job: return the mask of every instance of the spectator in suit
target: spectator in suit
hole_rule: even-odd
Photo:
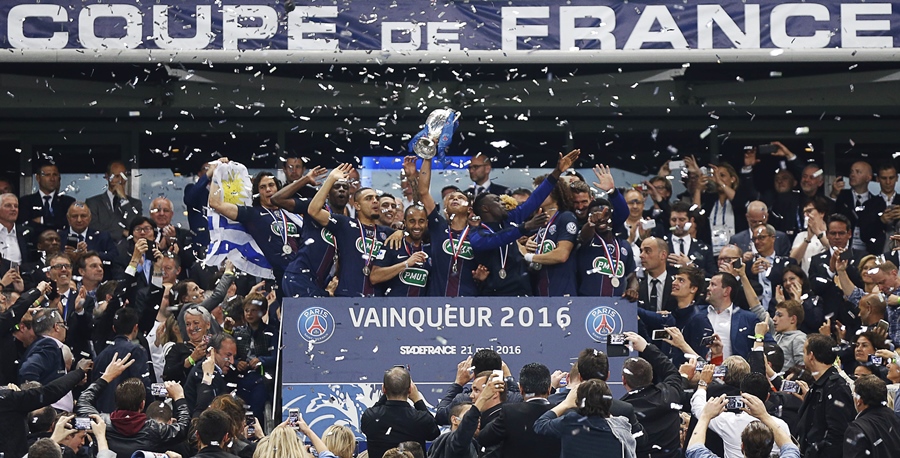
[[[852,235],[852,225],[845,215],[835,213],[828,218],[826,237],[831,248],[815,256],[810,260],[809,279],[811,290],[823,301],[820,305],[824,310],[824,314],[836,313],[835,318],[847,325],[857,322],[855,307],[844,299],[842,290],[835,282],[836,269],[832,262],[832,258],[835,253],[848,260],[845,274],[855,286],[864,286],[859,270],[859,262],[866,253],[854,250],[850,242]],[[807,330],[801,327],[805,332],[816,332],[813,330]]]
[[[684,330],[684,335],[686,342],[696,349],[701,347],[700,342],[702,338],[715,334],[721,339],[722,345],[723,358],[727,358],[733,354],[747,358],[751,349],[751,343],[756,340],[755,326],[759,319],[754,313],[735,305],[735,297],[742,292],[740,284],[734,276],[728,273],[718,273],[711,278],[707,292],[707,300],[710,305],[706,308],[706,313],[698,313],[691,318]],[[765,334],[764,339],[768,341],[772,340],[770,334]]]
[[[667,242],[661,238],[651,237],[642,241],[640,257],[645,276],[638,282],[632,282],[625,296],[631,301],[638,300],[638,306],[650,311],[674,311],[677,307],[677,303],[671,296],[672,275],[668,273],[667,259],[669,254]]]
[[[32,254],[31,258],[33,261],[22,264],[19,269],[23,276],[26,287],[31,287],[42,281],[47,281],[48,275],[50,259],[60,252],[60,239],[59,235],[55,230],[47,229],[38,236],[35,246],[36,252]]]
[[[18,367],[26,348],[34,341],[35,337],[32,328],[32,315],[27,311],[42,296],[45,289],[49,289],[49,283],[42,283],[36,287],[22,293],[14,303],[7,303],[3,305],[3,310],[0,314],[0,386],[18,382]],[[11,297],[8,301],[12,301]]]
[[[752,241],[755,248],[756,255],[749,263],[749,278],[756,291],[762,306],[769,311],[770,315],[774,313],[775,303],[775,289],[782,284],[784,268],[789,264],[796,264],[792,258],[776,255],[774,248],[775,236],[775,230],[773,226],[766,224],[754,228]]]
[[[383,397],[372,407],[365,410],[360,421],[361,431],[366,435],[370,456],[381,456],[387,450],[409,440],[418,442],[424,447],[425,441],[434,440],[440,433],[433,417],[428,411],[423,397],[412,381],[408,371],[401,367],[393,367],[385,372],[382,385]],[[414,407],[410,407],[407,400],[414,401]]]
[[[871,276],[873,280],[878,287],[881,294],[888,296],[885,302],[888,313],[887,313],[889,324],[889,338],[894,342],[900,342],[900,307],[900,278],[897,265],[890,261],[887,261],[878,265],[877,269]]]
[[[92,219],[91,211],[84,202],[73,202],[69,207],[66,214],[68,225],[68,231],[60,231],[60,238],[66,253],[72,255],[84,253],[88,251],[94,251],[98,253],[102,260],[111,262],[115,259],[117,252],[115,241],[105,232],[89,229]],[[69,241],[75,242],[74,247]]]
[[[488,448],[501,446],[498,456],[511,458],[546,457],[557,457],[560,453],[560,444],[557,438],[538,435],[534,432],[534,423],[543,414],[551,408],[548,398],[550,392],[551,376],[547,367],[537,362],[524,365],[519,374],[519,387],[525,402],[503,404],[498,417],[487,425],[482,427],[478,437],[479,444]]]
[[[0,195],[9,193],[12,194],[16,194],[15,189],[13,182],[8,178],[4,176],[0,175]]]
[[[218,334],[209,340],[206,358],[194,364],[183,384],[188,407],[194,419],[208,408],[215,397],[234,391],[230,387],[237,386],[238,376],[233,369],[237,351],[236,340],[229,334]]]
[[[45,385],[65,375],[67,371],[62,349],[66,338],[67,326],[61,314],[54,308],[41,309],[33,316],[33,328],[37,338],[27,349],[20,366],[19,373],[19,382],[36,381]],[[53,404],[55,408],[67,411],[73,411],[74,399],[70,391]]]
[[[92,217],[90,229],[106,232],[117,242],[123,239],[126,235],[126,229],[133,218],[142,215],[142,204],[140,200],[127,195],[126,188],[128,171],[126,165],[120,161],[112,161],[108,165],[104,176],[108,183],[108,188],[105,192],[87,199],[86,204],[91,211]]]
[[[641,336],[632,332],[625,332],[626,337],[640,357],[626,359],[623,368],[622,378],[624,387],[629,392],[621,399],[633,406],[650,444],[650,456],[654,458],[665,458],[681,456],[679,436],[681,421],[679,410],[672,407],[673,404],[681,404],[684,393],[680,373],[668,358],[654,345],[649,343]]]
[[[683,202],[677,202],[672,205],[669,221],[671,232],[668,242],[668,263],[677,268],[683,266],[693,265],[701,268],[708,277],[717,271],[715,258],[709,246],[691,236],[689,232],[691,226],[695,225],[696,221],[691,214],[690,204]]]
[[[187,271],[192,266],[195,258],[193,252],[189,249],[191,245],[190,231],[174,226],[171,222],[174,215],[173,203],[168,199],[164,197],[157,197],[151,202],[150,211],[150,218],[153,219],[157,227],[157,234],[156,241],[161,252],[170,252],[179,256],[182,265]]]
[[[48,306],[57,310],[65,320],[68,330],[66,337],[63,342],[71,348],[74,354],[79,358],[83,355],[94,355],[89,341],[91,336],[93,323],[92,318],[95,302],[94,298],[88,296],[85,288],[76,288],[72,279],[73,271],[73,264],[69,257],[61,252],[48,258],[49,270],[47,274],[48,279],[56,284],[56,290],[48,296]]]
[[[93,251],[87,251],[85,255],[80,257],[76,263],[76,270],[81,279],[79,287],[84,287],[88,296],[96,298],[96,293],[98,288],[103,280],[104,274],[103,262],[98,253]]]
[[[900,448],[900,437],[895,432],[900,430],[900,420],[889,407],[885,406],[885,400],[889,394],[884,381],[876,376],[866,375],[858,378],[854,385],[854,402],[858,415],[849,425],[844,435],[843,454],[844,458],[860,458],[864,457],[881,458],[891,458]]]
[[[498,195],[508,194],[509,189],[505,186],[490,181],[490,174],[492,170],[491,159],[480,153],[470,159],[468,166],[469,175],[474,184],[465,191],[477,198],[478,194],[487,193]]]
[[[19,211],[19,205],[17,196],[10,194],[1,194],[0,199],[0,257],[3,261],[0,265],[0,270],[7,271],[12,263],[17,266],[30,261],[32,256],[28,248],[28,238],[32,231],[25,226],[16,223]]]
[[[196,423],[196,428],[200,451],[196,454],[194,458],[233,458],[237,456],[226,451],[225,447],[232,439],[229,429],[231,423],[229,417],[224,412],[210,408],[201,415]]]
[[[92,372],[91,381],[96,382],[115,358],[119,355],[130,355],[132,362],[130,366],[123,371],[124,375],[108,382],[106,389],[98,394],[93,404],[100,412],[107,413],[113,412],[116,408],[116,404],[114,396],[121,381],[134,378],[141,380],[145,386],[147,394],[147,399],[152,399],[150,393],[150,381],[148,366],[148,355],[142,346],[133,342],[138,333],[138,312],[133,308],[120,308],[115,314],[113,327],[117,335],[112,344],[107,346],[96,358],[95,367]]]
[[[41,162],[38,167],[38,171],[35,175],[35,180],[38,185],[38,192],[22,196],[20,200],[20,211],[17,219],[20,224],[33,223],[36,230],[41,231],[48,229],[63,230],[67,227],[66,212],[69,207],[76,199],[59,193],[61,179],[59,171],[55,164],[48,162]]]
[[[813,376],[815,381],[810,387],[801,382],[801,395],[804,400],[799,412],[799,422],[797,432],[799,446],[805,457],[816,458],[835,458],[842,457],[843,438],[849,424],[856,415],[852,393],[846,381],[833,366],[836,356],[834,349],[836,344],[830,337],[819,334],[813,334],[808,337],[804,350],[804,359],[806,368]]]
[[[892,249],[892,243],[889,236],[898,233],[898,225],[900,225],[900,194],[896,193],[895,189],[898,179],[897,168],[891,163],[886,163],[878,166],[876,178],[879,184],[881,192],[876,196],[866,201],[864,205],[864,215],[861,219],[861,237],[866,246],[869,253],[874,254],[890,253]]]
[[[860,227],[865,208],[865,203],[875,196],[869,191],[869,184],[873,178],[873,168],[867,161],[857,161],[851,165],[849,173],[849,188],[845,190],[843,176],[839,176],[834,180],[830,197],[835,203],[835,211],[844,215],[851,221],[853,228],[852,246],[857,250],[866,251],[866,245],[861,236]]]
[[[283,162],[282,169],[285,176],[285,185],[292,183],[303,177],[306,173],[306,165],[300,154],[296,152],[285,152],[283,159],[282,157]]]
[[[749,203],[747,208],[746,215],[748,226],[745,230],[739,232],[732,236],[729,243],[738,246],[744,252],[753,251],[754,248],[751,242],[751,230],[760,225],[768,224],[769,214],[768,206],[760,200],[756,200]],[[781,231],[776,231],[775,244],[775,251],[778,256],[787,256],[790,251],[790,241],[785,233]]]

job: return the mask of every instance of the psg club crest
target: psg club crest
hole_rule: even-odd
[[[315,344],[325,343],[333,335],[335,327],[335,321],[332,314],[325,308],[315,306],[306,309],[301,313],[297,323],[299,335],[308,342]]]
[[[594,341],[606,343],[608,334],[622,333],[623,328],[623,319],[619,313],[613,308],[606,306],[593,308],[587,315],[585,323],[586,332]]]

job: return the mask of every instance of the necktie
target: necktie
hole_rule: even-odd
[[[857,196],[856,200],[855,209],[857,212],[861,210],[863,205],[861,201],[861,200],[860,196]]]
[[[113,196],[113,209],[115,214],[121,216],[121,207],[119,198],[117,196]]]
[[[679,240],[679,253],[682,255],[686,255],[685,250],[684,244],[684,240],[685,239],[681,238]]]
[[[42,208],[42,215],[45,221],[45,223],[49,223],[49,220],[52,219],[53,213],[51,202],[51,196],[43,196],[44,202]]]
[[[85,241],[84,240],[84,236],[83,235],[79,233],[80,234],[76,234],[76,236],[79,242]]]
[[[480,186],[476,186],[475,193],[476,198],[479,195],[483,192],[484,192],[484,187]]]
[[[658,289],[660,281],[657,279],[652,279],[651,282],[650,294],[649,299],[652,305],[656,310],[660,310],[659,303],[659,293]]]

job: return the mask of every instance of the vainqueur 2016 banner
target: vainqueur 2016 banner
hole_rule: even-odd
[[[288,298],[284,299],[282,339],[282,406],[285,419],[289,408],[296,408],[311,421],[310,426],[320,434],[328,425],[338,422],[347,424],[360,436],[359,419],[363,411],[379,398],[384,371],[396,365],[408,367],[415,383],[429,405],[436,406],[456,376],[457,364],[482,348],[490,348],[499,353],[515,376],[524,364],[539,362],[554,370],[568,371],[584,348],[607,351],[607,335],[637,330],[636,304],[615,297],[508,297],[442,298],[423,297],[419,298],[342,298],[318,299]],[[609,382],[614,395],[620,397],[625,394],[621,381],[624,357],[611,357]]]
[[[287,13],[282,0],[41,0],[5,0],[0,7],[0,60],[60,61],[223,62],[243,61],[308,63],[575,62],[679,62],[695,60],[765,61],[775,59],[806,60],[892,60],[900,26],[895,9],[899,3],[824,0],[800,2],[764,1],[622,1],[602,0],[424,1],[352,0],[297,1],[294,9]]]

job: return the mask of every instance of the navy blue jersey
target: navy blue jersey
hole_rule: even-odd
[[[259,206],[238,206],[237,222],[241,223],[257,244],[265,257],[272,266],[276,280],[280,283],[287,265],[296,257],[301,227],[291,218],[287,216],[287,212],[283,210],[269,210]],[[287,254],[282,251],[286,240],[282,235],[282,229],[287,224],[287,243],[291,248],[291,253]],[[300,220],[300,216],[294,215],[295,219]]]
[[[473,250],[468,239],[468,232],[460,246],[460,239],[464,231],[452,231],[447,220],[440,214],[440,210],[436,207],[428,216],[428,231],[431,239],[429,259],[432,263],[431,273],[428,284],[428,296],[440,297],[478,296],[478,289],[472,274],[477,267]],[[456,257],[456,274],[453,273],[454,251],[458,253]]]
[[[423,265],[414,265],[405,269],[397,276],[387,281],[376,285],[376,295],[394,297],[413,297],[426,296],[427,286],[432,265],[430,254]],[[430,244],[424,243],[418,248],[404,240],[402,246],[396,250],[385,246],[375,261],[375,265],[379,267],[389,267],[406,261],[415,251],[424,251],[427,255],[431,250]]]
[[[324,289],[329,279],[331,271],[334,265],[334,260],[336,252],[334,237],[330,231],[310,217],[306,217],[299,240],[300,246],[296,258],[287,266],[286,271],[298,275],[309,276],[318,287]],[[295,213],[306,215],[308,214],[309,199],[294,197]]]
[[[375,290],[368,276],[364,274],[363,269],[367,267],[371,269],[376,257],[380,254],[386,239],[392,232],[390,228],[378,225],[364,226],[356,219],[352,219],[343,215],[332,214],[329,223],[326,227],[334,236],[337,242],[339,267],[338,276],[338,286],[334,296],[347,297],[370,296],[375,295]]]
[[[616,238],[613,243],[607,243],[604,251],[602,239],[596,233],[589,243],[583,244],[576,250],[577,262],[578,296],[590,296],[619,297],[625,292],[627,276],[635,271],[635,263],[631,246],[624,238]],[[619,281],[619,287],[613,287],[611,279],[611,264],[616,264],[615,274]],[[618,261],[616,252],[618,244]],[[612,263],[608,260],[612,257]]]
[[[548,253],[554,249],[563,241],[567,241],[573,243],[573,248],[567,261],[561,264],[547,265],[542,265],[540,270],[534,271],[532,275],[535,296],[575,296],[577,291],[575,271],[576,267],[576,258],[575,247],[577,243],[578,228],[577,219],[573,213],[565,211],[557,214],[548,224],[537,232],[535,240],[541,245],[540,253]]]

